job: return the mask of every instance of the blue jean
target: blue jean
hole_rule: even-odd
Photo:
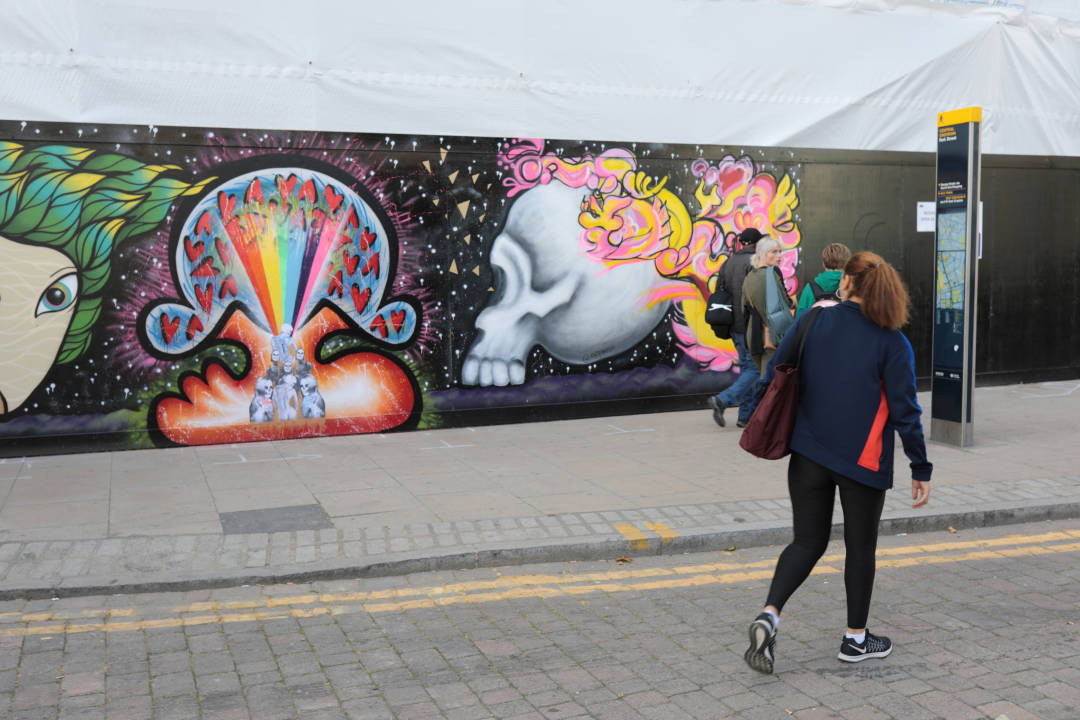
[[[739,376],[733,384],[717,395],[717,399],[725,406],[739,406],[738,419],[744,421],[748,420],[753,409],[752,404],[753,395],[759,376],[759,370],[753,360],[746,344],[746,335],[739,333],[732,333],[732,340],[738,354]]]

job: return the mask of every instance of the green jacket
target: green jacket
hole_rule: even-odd
[[[843,274],[841,270],[827,270],[817,275],[814,280],[825,292],[834,292],[838,288],[839,282]],[[801,293],[796,315],[800,315],[811,307],[815,301],[812,289],[808,281]]]

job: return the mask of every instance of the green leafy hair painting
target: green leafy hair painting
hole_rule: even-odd
[[[175,177],[178,166],[148,164],[125,156],[81,147],[57,145],[32,147],[0,140],[0,417],[21,406],[54,364],[69,364],[87,352],[101,308],[115,253],[124,242],[153,230],[163,221],[171,205],[180,198],[201,193],[212,178],[192,183]]]

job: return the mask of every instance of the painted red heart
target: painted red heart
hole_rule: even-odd
[[[218,257],[224,265],[228,262],[227,248],[221,237],[215,237],[215,246],[217,251]]]
[[[367,275],[373,271],[377,277],[379,274],[380,267],[379,260],[379,255],[375,254],[370,257],[365,263],[362,270],[362,275]]]
[[[283,202],[291,195],[299,179],[293,173],[287,179],[283,179],[280,175],[276,177],[276,181],[281,198]]]
[[[371,294],[370,288],[366,288],[361,292],[358,285],[353,284],[351,288],[351,295],[357,314],[361,315],[369,302]]]
[[[213,285],[211,284],[204,287],[201,285],[195,285],[195,292],[200,304],[207,313],[209,313],[211,309],[213,301],[214,293]]]
[[[184,246],[186,254],[190,262],[194,262],[202,253],[205,248],[205,246],[203,242],[192,243],[190,236],[184,236]]]
[[[211,220],[209,212],[205,211],[200,217],[196,225],[196,232],[200,234],[210,233],[211,229]]]
[[[251,183],[247,189],[245,195],[245,202],[250,203],[255,202],[262,203],[264,199],[262,191],[261,181],[256,177]]]
[[[204,326],[197,316],[193,315],[189,320],[186,332],[186,336],[189,341],[194,339],[196,333],[204,331]]]
[[[388,337],[388,332],[386,322],[383,316],[377,315],[370,326],[370,330],[378,332],[384,340]]]
[[[219,192],[218,197],[218,202],[220,214],[223,220],[227,221],[232,218],[236,203],[236,196],[223,192]]]
[[[746,176],[745,171],[740,168],[728,168],[721,172],[720,183],[720,187],[724,189],[735,187],[737,183],[741,183]]]
[[[203,278],[219,276],[219,271],[213,264],[214,257],[208,256],[199,263],[191,273],[191,277]]]
[[[180,317],[170,318],[164,312],[159,316],[160,330],[167,346],[171,343],[180,324]]]
[[[311,225],[317,232],[321,232],[322,227],[325,223],[327,218],[325,212],[320,209],[314,209],[311,214]]]
[[[224,300],[226,294],[230,294],[234,297],[238,295],[238,289],[237,282],[234,276],[230,274],[223,279],[219,292],[219,298]]]
[[[392,310],[390,313],[391,324],[396,332],[400,332],[406,320],[406,314],[405,310]]]
[[[343,295],[343,275],[340,269],[336,274],[331,277],[330,283],[328,289],[328,295],[336,294],[340,299]]]
[[[301,200],[307,200],[309,203],[314,204],[317,198],[317,194],[313,180],[309,179],[302,184],[297,196]]]
[[[377,236],[369,230],[366,226],[361,233],[359,239],[362,250],[367,251],[371,248]]]
[[[324,197],[330,209],[331,214],[336,213],[343,200],[343,194],[336,193],[329,185],[324,188]]]
[[[347,224],[354,228],[359,228],[359,219],[354,206],[350,206],[346,216],[346,220]]]
[[[241,225],[237,219],[233,218],[224,226],[227,234],[234,245],[241,246],[243,238]]]
[[[343,257],[347,273],[351,275],[355,273],[360,260],[360,255],[351,255],[346,248],[343,252]]]

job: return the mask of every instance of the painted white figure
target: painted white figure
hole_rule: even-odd
[[[292,336],[293,329],[291,325],[286,324],[281,326],[279,334],[273,337],[271,342],[272,354],[276,352],[281,362],[285,362],[296,358],[297,347]]]
[[[266,369],[265,376],[271,380],[273,384],[276,384],[281,374],[281,357],[278,350],[272,350],[270,362]]]
[[[321,418],[325,417],[325,402],[318,390],[318,382],[314,375],[309,373],[301,377],[299,383],[302,400],[301,405],[302,416],[305,418]]]
[[[256,380],[254,396],[249,407],[249,414],[251,422],[268,422],[274,420],[273,383],[268,377],[261,377]]]
[[[297,379],[293,371],[293,364],[291,359],[286,359],[282,367],[282,373],[277,382],[273,394],[279,420],[293,420],[297,418],[298,412]]]
[[[312,374],[313,370],[313,364],[305,360],[305,352],[302,347],[298,347],[296,351],[296,369],[295,373],[299,379]]]
[[[649,290],[667,282],[649,260],[610,267],[588,256],[582,248],[578,218],[587,189],[574,189],[556,182],[530,189],[514,202],[502,231],[493,242],[490,261],[496,273],[494,302],[477,316],[478,337],[468,351],[461,373],[462,384],[487,386],[524,383],[526,355],[538,344],[555,357],[570,364],[586,364],[619,354],[640,342],[657,324],[668,309],[669,302],[646,308],[644,299]]]

